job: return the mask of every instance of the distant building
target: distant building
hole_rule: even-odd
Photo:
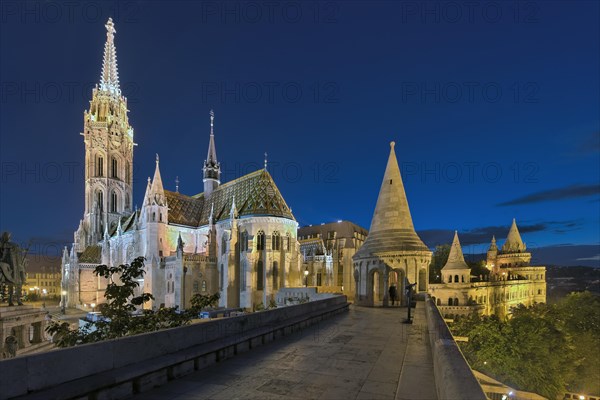
[[[342,292],[350,299],[354,299],[355,287],[352,258],[367,238],[368,231],[360,226],[349,221],[339,221],[320,225],[300,227],[298,231],[298,237],[302,262],[301,270],[310,272],[307,276],[309,286],[319,286],[321,292],[325,291]]]
[[[441,271],[443,284],[429,284],[429,293],[446,319],[475,312],[484,315],[496,315],[502,318],[510,315],[510,308],[522,304],[528,306],[534,303],[546,303],[546,268],[542,266],[530,266],[531,254],[526,251],[526,247],[521,238],[514,219],[504,244],[499,252],[494,236],[487,254],[487,264],[490,274],[487,280],[480,281],[480,277],[472,277],[470,268],[465,262],[457,232],[455,234],[447,262]]]
[[[415,231],[394,148],[395,143],[391,142],[391,147],[389,156],[367,239],[353,257],[356,286],[355,304],[369,306],[380,305],[387,306],[390,302],[388,290],[391,285],[396,286],[401,305],[406,303],[406,283],[415,284],[414,289],[416,293],[427,292],[429,269],[432,253],[419,237]]]
[[[41,299],[46,298],[58,298],[61,294],[61,261],[60,257],[54,257],[35,254],[30,254],[27,259],[26,270],[26,281],[21,290],[28,295],[33,294],[37,295]]]

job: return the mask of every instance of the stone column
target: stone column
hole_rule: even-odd
[[[383,278],[384,282],[383,287],[384,292],[383,301],[383,307],[388,307],[389,305],[389,290],[388,292],[389,286],[389,269],[387,265],[383,264],[384,265],[383,272]]]

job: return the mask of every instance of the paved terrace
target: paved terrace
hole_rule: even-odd
[[[301,331],[176,380],[171,381],[165,385],[133,397],[146,400],[164,399],[335,399],[437,399],[431,350],[423,302],[418,302],[413,325],[404,324],[407,308],[366,308],[351,306],[349,312],[341,314]]]

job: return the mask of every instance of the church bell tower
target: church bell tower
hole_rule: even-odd
[[[84,128],[81,134],[84,138],[85,148],[85,207],[84,216],[75,235],[75,245],[78,251],[83,251],[86,246],[96,243],[102,239],[104,232],[117,225],[120,218],[132,212],[132,192],[133,148],[135,144],[133,140],[133,129],[129,124],[128,118],[127,99],[122,95],[119,83],[114,37],[116,32],[113,21],[110,17],[106,25],[106,38],[100,82],[93,90],[89,110],[84,111]]]

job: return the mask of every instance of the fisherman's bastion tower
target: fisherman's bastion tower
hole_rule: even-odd
[[[414,292],[427,292],[428,286],[429,266],[431,262],[432,253],[415,232],[404,187],[394,149],[395,143],[392,141],[388,160],[367,239],[353,257],[354,265],[354,275],[356,282],[356,291],[355,300],[356,304],[369,306],[380,305],[387,306],[390,301],[388,289],[392,284],[396,286],[401,304],[406,304],[406,284],[415,284]]]
[[[297,238],[298,224],[268,171],[266,163],[264,168],[226,183],[221,183],[214,131],[214,112],[210,112],[210,133],[207,157],[202,166],[204,192],[190,196],[163,188],[158,154],[153,179],[149,178],[141,209],[132,210],[132,184],[134,132],[128,121],[127,100],[120,91],[114,38],[116,30],[110,18],[106,25],[107,33],[100,84],[93,89],[89,110],[84,111],[85,175],[85,202],[84,215],[74,236],[74,243],[69,252],[65,247],[62,262],[63,303],[70,307],[85,307],[103,302],[106,282],[92,273],[99,264],[114,265],[128,263],[138,256],[146,257],[146,273],[139,289],[153,294],[156,300],[145,304],[148,308],[189,306],[191,297],[196,293],[207,294],[220,293],[220,306],[252,308],[272,301],[278,288],[301,285],[299,249]]]

